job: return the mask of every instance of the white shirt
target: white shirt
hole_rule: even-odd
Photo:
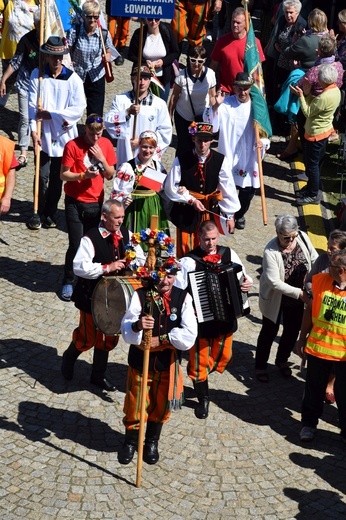
[[[74,258],[73,263],[73,270],[75,275],[87,279],[96,279],[104,274],[103,264],[97,262],[93,262],[93,258],[95,257],[95,249],[91,240],[88,236],[84,236],[81,240],[80,245]],[[143,250],[139,244],[135,248],[137,257],[136,262],[142,266],[145,262],[145,258]],[[132,234],[129,230],[129,237],[131,238]]]
[[[179,327],[174,327],[168,334],[169,341],[173,346],[179,350],[185,351],[190,349],[193,346],[197,336],[197,323],[193,306],[191,295],[187,293],[181,310],[181,323]],[[129,344],[139,345],[142,340],[143,330],[136,334],[132,328],[132,324],[138,320],[142,311],[142,307],[137,292],[135,292],[131,299],[130,305],[123,318],[121,324],[121,333],[125,342]]]

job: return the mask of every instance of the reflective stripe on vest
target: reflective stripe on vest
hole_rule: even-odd
[[[346,361],[346,290],[339,290],[333,283],[333,279],[327,274],[318,274],[313,277],[312,284],[313,299],[312,306],[312,328],[306,346],[305,352],[321,358],[339,361]]]

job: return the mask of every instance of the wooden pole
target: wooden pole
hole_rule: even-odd
[[[144,23],[143,25],[143,20],[142,17],[140,23],[139,44],[137,66],[138,67],[137,74],[137,79],[135,103],[136,105],[138,104],[139,96],[140,73],[140,71],[142,60],[143,37],[143,31]],[[132,138],[135,139],[136,135],[136,131],[137,115],[135,115],[134,118],[133,127]]]
[[[99,21],[98,26],[101,41],[102,49],[104,57],[104,62],[106,73],[106,82],[110,82],[114,80],[114,78],[112,70],[112,65],[111,63],[106,61],[106,51],[102,30],[101,24]]]
[[[35,166],[34,189],[34,215],[38,215],[39,193],[39,184],[40,162],[40,158],[41,146],[37,145],[34,151],[36,158]],[[42,92],[43,70],[43,56],[41,50],[39,50],[39,74],[38,87],[37,106],[37,110],[42,109]],[[40,6],[40,21],[39,44],[40,49],[44,42],[45,14],[45,4],[44,0],[42,0]],[[36,127],[36,133],[39,139],[41,138],[42,124],[41,120],[38,120]]]
[[[261,199],[262,213],[263,224],[267,226],[267,217],[266,202],[264,186],[263,172],[262,161],[262,156],[260,148],[256,148],[258,167],[259,172],[260,190]],[[246,32],[249,32],[250,25],[248,7],[249,0],[241,0],[245,10]],[[258,124],[254,121],[255,138],[256,144],[258,143],[260,138],[259,133],[259,129]]]
[[[136,487],[140,487],[143,461],[143,452],[145,428],[146,404],[147,383],[148,379],[149,360],[152,336],[152,329],[143,331],[144,343],[144,350],[142,374],[141,385],[140,414],[140,420],[138,442],[138,447],[137,451],[138,455],[137,460],[137,466]],[[151,229],[157,229],[158,223],[158,216],[154,215],[151,218]],[[151,300],[150,305],[150,311],[148,316],[152,315],[152,307],[153,303]]]
[[[261,202],[262,210],[262,215],[263,223],[266,227],[267,223],[267,216],[266,201],[264,185],[263,173],[262,160],[262,156],[261,149],[257,147],[256,149],[259,175],[260,187]],[[255,137],[256,142],[257,144],[260,138],[259,135],[259,128],[257,123],[256,122],[254,123]]]

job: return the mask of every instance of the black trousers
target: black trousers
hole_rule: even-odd
[[[62,188],[62,182],[60,178],[60,170],[62,157],[51,157],[45,152],[41,151],[40,156],[39,188],[39,196],[38,215],[46,217],[53,217],[57,211],[57,207],[61,196]]]
[[[87,116],[93,113],[103,116],[104,105],[105,97],[105,76],[98,80],[94,82],[91,81],[89,74],[87,74],[84,84],[84,90],[87,102]]]
[[[278,348],[275,362],[282,363],[286,363],[294,347],[300,330],[304,308],[304,304],[299,300],[296,305],[290,306],[281,305],[276,323],[263,316],[262,327],[258,338],[255,361],[255,365],[256,369],[263,370],[267,369],[267,364],[269,357],[272,344],[278,332],[282,317],[283,329]]]
[[[65,257],[65,265],[63,285],[68,284],[73,284],[75,277],[73,271],[73,260],[79,246],[81,239],[87,232],[90,229],[97,226],[100,220],[102,203],[84,203],[68,196],[65,196],[65,215],[69,241],[69,245]]]

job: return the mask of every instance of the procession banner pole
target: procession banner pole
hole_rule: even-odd
[[[256,149],[258,166],[260,186],[261,203],[262,209],[262,214],[263,224],[267,226],[267,217],[266,200],[264,186],[263,171],[262,162],[261,149],[257,147]],[[249,33],[250,25],[248,7],[249,0],[241,0],[244,7],[245,13],[246,30],[247,34]],[[257,122],[255,122],[254,125],[255,134],[255,138],[256,144],[260,141],[259,131],[259,127]]]
[[[152,336],[152,329],[144,330],[143,334],[144,342],[143,340],[144,347],[143,366],[142,370],[141,387],[140,410],[140,418],[138,442],[137,455],[138,453],[137,462],[137,466],[136,487],[140,487],[143,462],[143,450],[145,429],[146,403],[147,387],[149,364],[149,360]],[[158,226],[158,215],[152,215],[151,220],[151,229],[155,230]],[[149,245],[156,258],[155,245],[154,243]],[[147,316],[152,316],[152,310],[153,302],[151,298],[150,305],[150,311]],[[152,256],[148,251],[148,257]]]
[[[137,79],[136,92],[135,103],[137,106],[139,98],[140,76],[140,71],[142,60],[143,37],[143,29],[144,27],[143,20],[141,17],[140,23],[139,44],[137,66],[138,70],[137,71]],[[133,130],[132,134],[132,138],[135,139],[136,135],[137,113],[134,117]]]
[[[260,193],[261,199],[262,213],[263,225],[267,225],[268,222],[267,215],[266,200],[264,186],[263,171],[262,162],[261,149],[257,147],[256,149],[257,155],[258,168],[260,185]],[[255,138],[257,144],[260,138],[259,133],[259,128],[257,123],[255,122],[254,126],[255,132]]]
[[[43,56],[41,51],[41,47],[44,42],[45,14],[45,4],[44,0],[41,1],[40,8],[40,21],[39,44],[39,72],[38,87],[37,106],[37,110],[40,110],[42,107],[42,92],[43,70]],[[36,159],[35,164],[34,191],[34,215],[38,215],[39,193],[39,184],[40,162],[40,158],[41,146],[38,144],[34,151]],[[37,121],[36,132],[38,138],[41,138],[42,124],[41,120]]]

